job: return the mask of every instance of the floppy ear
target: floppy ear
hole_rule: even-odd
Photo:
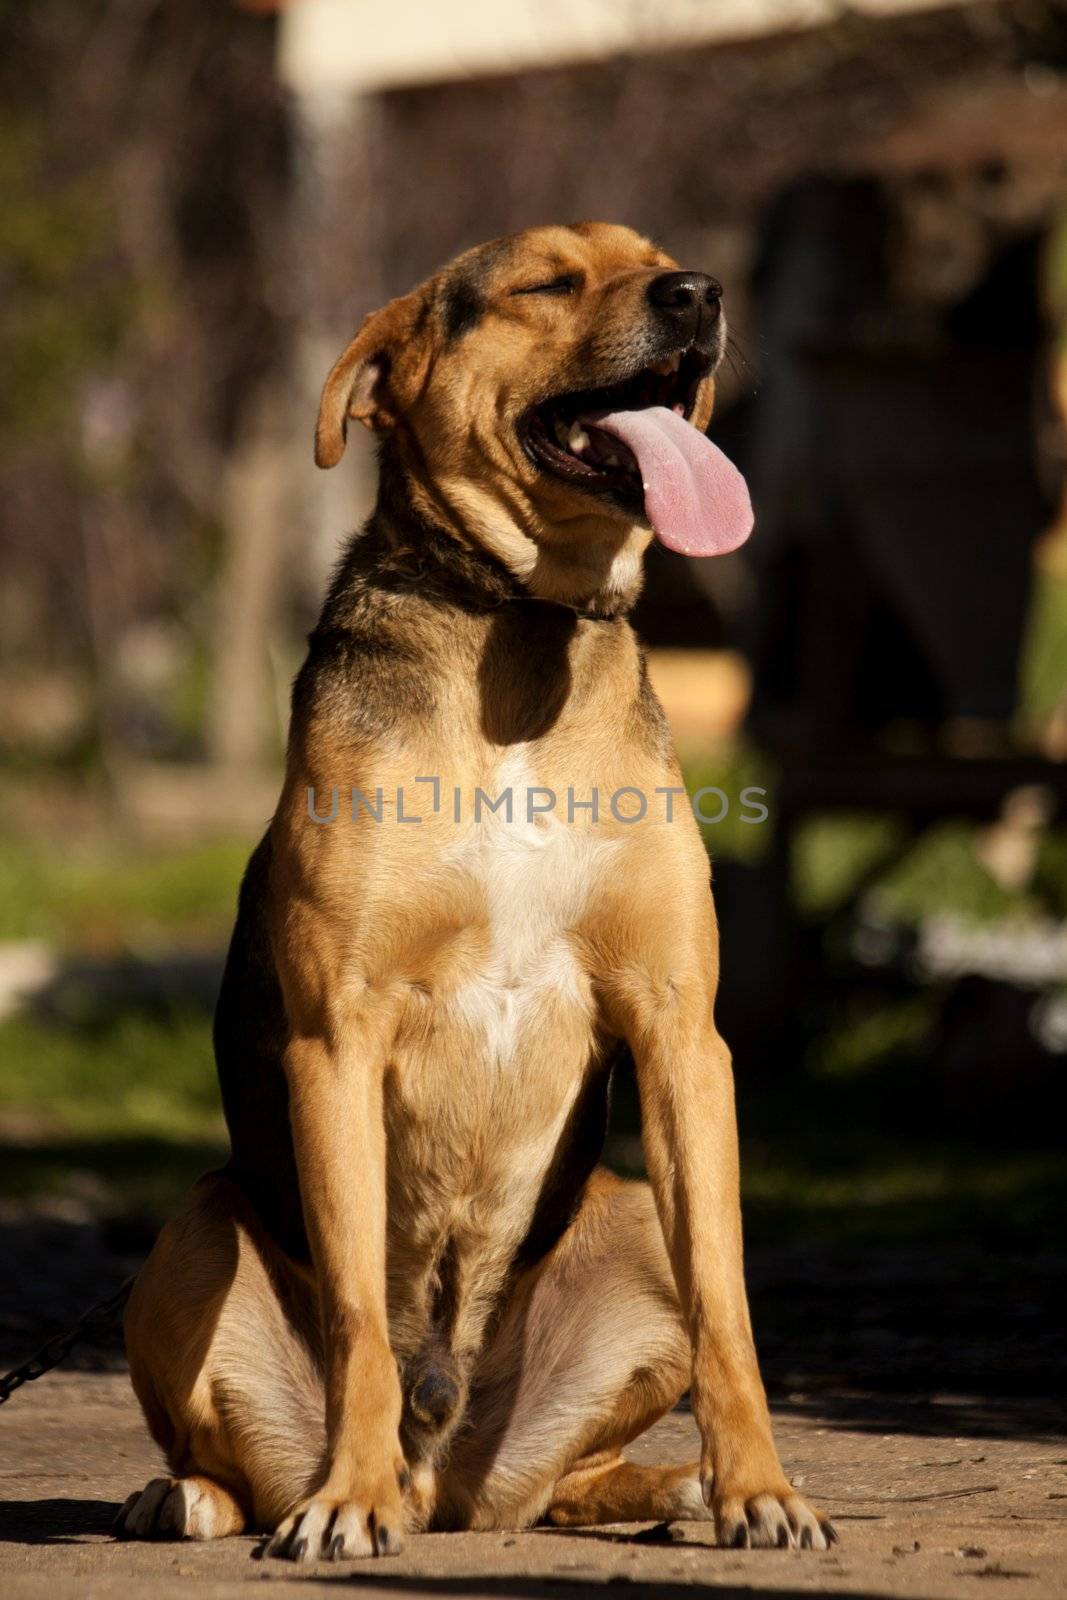
[[[332,367],[323,389],[316,428],[315,461],[320,468],[331,468],[341,459],[346,443],[348,418],[354,418],[377,432],[395,425],[396,413],[391,410],[387,381],[392,360],[401,341],[413,331],[418,308],[418,298],[411,295],[395,300],[365,318],[357,334]]]

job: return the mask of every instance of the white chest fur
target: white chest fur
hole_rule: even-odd
[[[573,935],[596,884],[619,846],[598,836],[594,829],[567,820],[565,797],[558,796],[555,814],[529,815],[528,795],[539,783],[530,766],[526,746],[519,745],[499,763],[489,794],[495,800],[510,789],[511,805],[494,812],[485,807],[477,821],[472,817],[448,853],[448,863],[473,877],[484,896],[489,932],[489,952],[479,971],[461,983],[451,998],[452,1013],[475,1033],[490,1062],[502,1067],[515,1060],[531,1030],[544,1022],[548,1011],[589,1008],[588,989],[574,950]]]

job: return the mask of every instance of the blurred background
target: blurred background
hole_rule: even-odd
[[[766,787],[769,821],[708,825],[724,945],[721,1025],[736,1049],[754,1312],[771,1388],[784,1395],[861,1392],[872,1426],[895,1405],[966,1428],[973,1394],[1011,1420],[1053,1386],[1059,1350],[1051,1297],[1064,1268],[1067,994],[1067,7],[1049,0],[928,5],[916,0],[396,1],[0,0],[0,359],[0,1337],[3,1356],[20,1356],[135,1266],[184,1186],[223,1150],[209,1023],[241,869],[274,806],[291,684],[331,563],[374,499],[373,461],[361,444],[334,474],[315,473],[310,438],[322,377],[363,314],[469,245],[532,223],[593,217],[627,222],[724,282],[732,336],[712,434],[748,474],[760,518],[749,548],[704,566],[654,551],[637,620],[691,783]],[[628,1172],[641,1168],[633,1094],[620,1085],[611,1155]]]

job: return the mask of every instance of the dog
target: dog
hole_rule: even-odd
[[[594,223],[533,229],[474,249],[365,321],[326,379],[314,446],[320,467],[338,462],[353,418],[378,435],[381,486],[375,513],[344,554],[294,687],[286,773],[279,806],[246,871],[216,1015],[215,1048],[232,1153],[163,1230],[133,1289],[125,1325],[132,1384],[171,1473],[129,1497],[116,1520],[120,1536],[208,1538],[262,1528],[268,1552],[298,1560],[386,1555],[418,1529],[491,1529],[661,1519],[713,1519],[720,1544],[827,1548],[834,1529],[793,1490],[779,1462],[753,1343],[743,1273],[731,1057],[712,1020],[719,958],[707,858],[628,615],[651,536],[689,554],[722,554],[748,536],[752,514],[742,479],[705,435],[724,338],[720,288],[625,227]],[[650,1183],[623,1182],[600,1166],[612,1068],[621,1049],[633,1054]],[[621,1451],[690,1388],[702,1459],[676,1466],[635,1465]]]

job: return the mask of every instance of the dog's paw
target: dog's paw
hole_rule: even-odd
[[[187,1538],[195,1540],[211,1539],[242,1531],[245,1524],[244,1511],[226,1488],[203,1476],[192,1476],[185,1478],[162,1477],[150,1481],[143,1489],[132,1494],[121,1507],[112,1525],[112,1532],[119,1539]]]
[[[403,1546],[404,1512],[399,1486],[394,1475],[369,1490],[340,1495],[325,1489],[303,1501],[283,1520],[266,1546],[264,1554],[296,1561],[345,1560],[396,1554]]]
[[[709,1484],[705,1489],[705,1498],[714,1515],[718,1546],[734,1548],[796,1548],[824,1551],[839,1540],[831,1522],[786,1486],[780,1490],[752,1493],[721,1492]]]

